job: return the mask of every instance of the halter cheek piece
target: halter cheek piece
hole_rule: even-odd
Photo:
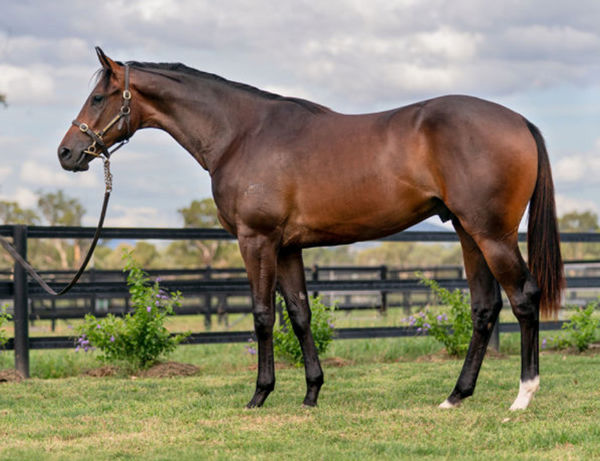
[[[92,143],[82,152],[97,157],[104,157],[107,161],[111,155],[129,141],[131,135],[130,130],[130,114],[131,112],[130,103],[132,95],[129,89],[129,65],[125,63],[125,81],[124,90],[122,94],[123,102],[118,114],[99,132],[95,132],[89,128],[88,124],[77,120],[73,120],[72,124],[78,127],[81,131],[92,139]],[[121,131],[124,120],[127,125],[127,134],[126,138],[110,151],[104,142],[103,137],[115,124],[119,123],[118,128]]]

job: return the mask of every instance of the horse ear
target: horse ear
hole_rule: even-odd
[[[103,68],[109,70],[113,71],[117,68],[117,64],[111,59],[107,56],[105,54],[101,48],[97,46],[95,48],[99,60]]]

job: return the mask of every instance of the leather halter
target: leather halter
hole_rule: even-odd
[[[122,93],[123,103],[117,115],[101,130],[97,132],[92,131],[86,122],[80,122],[76,119],[72,121],[72,124],[78,127],[80,131],[89,136],[93,142],[82,152],[97,157],[104,156],[106,160],[117,150],[127,143],[131,137],[130,128],[130,114],[131,112],[130,103],[132,96],[129,87],[129,65],[125,63],[125,76],[124,89]],[[127,134],[126,138],[109,151],[104,141],[103,137],[115,124],[119,123],[118,128],[121,131],[124,119],[126,121],[127,127]]]

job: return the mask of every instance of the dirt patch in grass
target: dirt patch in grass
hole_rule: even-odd
[[[323,365],[329,367],[343,367],[353,365],[354,363],[353,361],[338,357],[331,357],[323,360]]]
[[[110,365],[106,365],[101,367],[89,370],[84,373],[86,376],[95,377],[101,377],[114,376],[118,374],[120,370],[116,366]]]
[[[175,362],[165,362],[163,363],[159,363],[146,370],[141,371],[131,378],[163,378],[198,375],[200,368],[194,365],[190,364]],[[84,373],[87,376],[94,377],[127,376],[126,372],[122,369],[113,365],[106,365],[101,367],[92,369]]]
[[[186,376],[192,376],[197,374],[200,372],[200,368],[195,365],[177,362],[163,362],[155,365],[139,374],[140,377],[158,378],[162,378]]]
[[[14,369],[6,369],[4,370],[0,370],[0,383],[7,382],[19,382],[23,380],[24,379],[20,372]]]

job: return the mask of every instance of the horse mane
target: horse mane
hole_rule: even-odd
[[[126,63],[132,68],[148,72],[157,74],[178,82],[183,81],[175,74],[181,74],[224,84],[233,88],[238,89],[263,98],[270,100],[295,103],[314,114],[328,113],[330,109],[321,105],[301,98],[289,97],[283,96],[260,89],[247,84],[231,81],[224,78],[218,75],[197,70],[180,63],[155,63],[130,61]],[[109,78],[109,71],[102,69],[98,72],[98,80]]]

